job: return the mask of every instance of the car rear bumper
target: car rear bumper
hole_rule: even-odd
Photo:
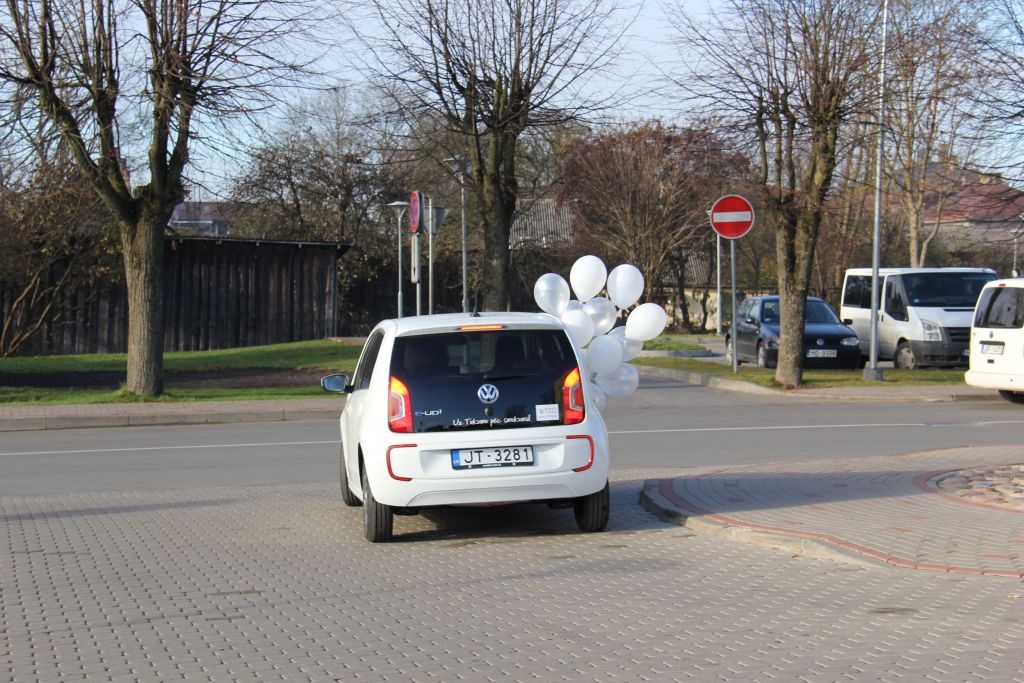
[[[609,458],[606,430],[581,430],[577,425],[552,427],[540,439],[533,430],[502,430],[447,433],[387,434],[380,444],[364,444],[365,465],[374,496],[379,502],[396,507],[417,507],[487,503],[520,502],[572,498],[591,494],[602,489],[608,480]],[[456,470],[452,464],[452,449],[527,446],[533,447],[534,460],[533,464]]]
[[[1019,392],[1024,392],[1024,374],[1015,374],[987,372],[972,369],[965,373],[965,381],[968,385],[981,388],[986,388]]]

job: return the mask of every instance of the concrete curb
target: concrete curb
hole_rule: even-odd
[[[776,549],[794,554],[875,568],[887,566],[885,562],[861,555],[818,539],[800,538],[779,533],[726,524],[697,515],[689,515],[666,501],[659,491],[661,480],[646,480],[642,489],[640,501],[642,507],[664,521],[680,525],[695,532],[729,540]]]

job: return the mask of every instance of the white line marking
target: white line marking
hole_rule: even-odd
[[[239,443],[231,444],[207,444],[175,446],[161,446],[122,448],[113,448],[49,451],[36,451],[0,453],[0,456],[50,455],[129,452],[144,451],[179,450],[229,448],[271,447],[334,444],[340,443],[340,440],[296,442]]]

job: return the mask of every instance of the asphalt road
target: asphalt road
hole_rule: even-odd
[[[359,510],[341,505],[335,480],[338,435],[332,421],[6,433],[0,441],[0,513],[4,520],[0,551],[0,681],[174,681],[453,681],[779,681],[1024,681],[1024,588],[1019,579],[937,573],[825,560],[706,535],[657,520],[637,503],[644,480],[684,474],[687,467],[761,460],[833,458],[838,467],[851,458],[965,444],[1018,443],[1024,412],[1001,401],[922,404],[809,402],[647,382],[637,396],[608,408],[615,462],[610,530],[597,534],[577,534],[571,511],[525,506],[443,511],[396,519],[396,543],[374,546],[361,538]]]
[[[606,415],[610,433],[614,469],[675,468],[810,459],[887,455],[950,447],[1016,443],[1024,425],[1024,410],[1000,400],[923,403],[833,402],[726,392],[654,378],[644,378],[641,389],[629,399],[610,402]],[[328,420],[313,421],[9,432],[0,441],[0,495],[40,495],[125,490],[141,490],[334,482],[336,476],[339,448],[336,422]]]

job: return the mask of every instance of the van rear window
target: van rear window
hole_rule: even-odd
[[[974,322],[974,327],[979,328],[1010,329],[1018,329],[1024,327],[1024,289],[1015,287],[992,287],[982,291],[976,307]]]

